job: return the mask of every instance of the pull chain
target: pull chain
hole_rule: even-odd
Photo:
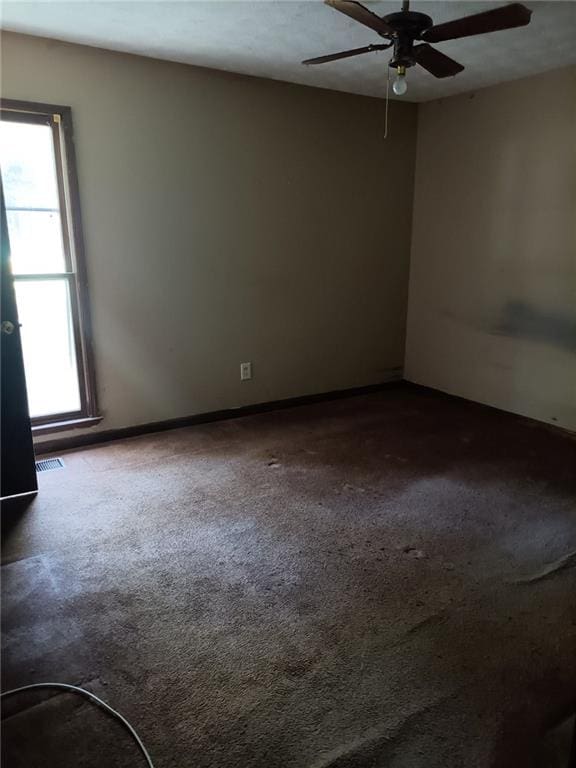
[[[386,139],[388,135],[388,117],[389,97],[390,75],[390,68],[388,65],[387,70],[386,96],[385,115],[385,124],[384,139]]]

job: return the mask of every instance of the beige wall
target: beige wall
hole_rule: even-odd
[[[567,69],[420,106],[414,216],[411,224],[416,120],[416,105],[392,103],[392,136],[383,141],[383,103],[376,100],[223,73],[6,33],[2,41],[2,96],[67,104],[73,109],[94,329],[98,383],[105,429],[386,380],[402,366],[411,226],[413,233],[406,371],[409,380],[576,430],[576,69]],[[254,380],[239,382],[239,362],[253,361]]]
[[[7,33],[2,44],[2,92],[5,97],[71,105],[73,114],[90,286],[99,395],[104,417],[101,430],[265,401],[380,382],[403,364],[417,107],[409,104],[391,104],[391,137],[383,140],[384,108],[382,101],[240,76]],[[246,383],[239,380],[240,361],[253,361],[254,379]]]
[[[409,303],[409,316],[405,371],[407,379],[497,407],[576,430],[576,71],[573,67],[420,106]]]

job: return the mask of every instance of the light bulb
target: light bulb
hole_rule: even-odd
[[[401,96],[405,94],[408,87],[405,75],[403,74],[398,74],[396,79],[393,84],[393,90],[396,95]]]

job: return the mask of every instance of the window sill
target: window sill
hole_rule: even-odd
[[[34,437],[77,428],[83,428],[95,426],[102,421],[102,416],[78,418],[68,420],[32,426],[32,435]]]

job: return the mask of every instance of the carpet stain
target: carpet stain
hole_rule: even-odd
[[[418,559],[422,559],[426,558],[426,553],[421,550],[411,546],[404,546],[402,549],[403,552],[413,558]]]

